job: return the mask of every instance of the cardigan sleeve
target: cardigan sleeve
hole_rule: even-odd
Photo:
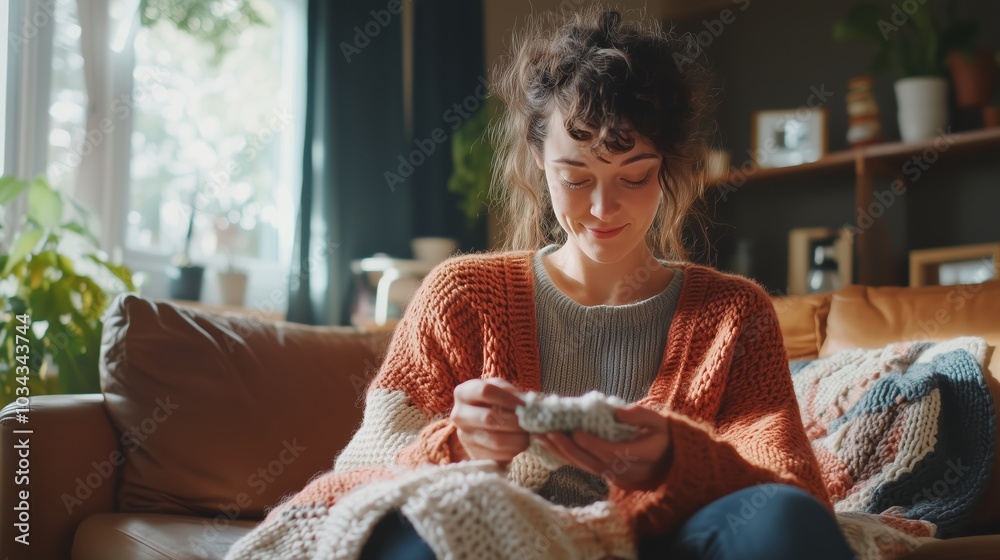
[[[397,325],[381,366],[366,391],[364,418],[360,427],[335,461],[335,471],[374,466],[414,466],[424,463],[446,464],[469,458],[457,437],[457,429],[448,417],[454,402],[453,389],[463,381],[482,375],[482,345],[475,342],[478,320],[469,282],[459,263],[447,261],[437,267],[424,279]]]
[[[613,485],[609,498],[622,509],[640,534],[663,534],[713,501],[738,490],[758,484],[776,482],[796,486],[810,493],[832,511],[817,461],[804,431],[775,312],[768,296],[760,288],[752,290],[735,344],[728,348],[729,357],[720,365],[729,371],[720,378],[726,383],[714,422],[699,422],[661,406],[660,412],[667,418],[673,448],[671,462],[658,486],[651,491],[627,491]],[[712,357],[718,359],[718,348]]]

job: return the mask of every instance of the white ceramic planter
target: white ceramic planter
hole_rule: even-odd
[[[218,277],[219,289],[222,301],[224,305],[235,306],[240,307],[244,305],[248,275],[241,272],[219,272]]]
[[[437,264],[447,259],[457,249],[457,243],[454,239],[437,237],[419,237],[411,240],[411,247],[415,259],[420,261]]]
[[[897,80],[894,84],[898,109],[898,121],[903,142],[918,142],[930,139],[948,126],[947,81],[942,77],[913,77]]]

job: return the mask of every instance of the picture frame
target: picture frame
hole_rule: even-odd
[[[762,110],[753,113],[751,131],[751,157],[756,167],[763,169],[794,166],[817,161],[827,154],[828,111],[824,108],[811,109],[804,107],[793,109]]]
[[[1000,243],[982,244],[913,250],[909,254],[910,274],[909,285],[913,287],[939,285],[975,284],[990,280],[1000,279]]]
[[[853,261],[854,233],[850,227],[839,228],[817,227],[815,228],[794,228],[789,231],[788,288],[788,295],[806,295],[830,290],[816,289],[810,288],[810,270],[815,269],[814,260],[814,252],[817,245],[829,242],[831,256],[836,262],[835,276],[837,280],[831,289],[836,289],[853,283]]]

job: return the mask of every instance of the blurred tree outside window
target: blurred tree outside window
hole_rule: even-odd
[[[167,4],[148,1],[143,4],[144,26],[136,36],[129,194],[124,238],[128,249],[169,256],[182,252],[192,209],[195,215],[190,258],[197,263],[231,257],[276,262],[289,250],[294,219],[292,167],[301,165],[297,158],[287,156],[297,110],[287,68],[304,55],[289,47],[288,27],[280,7],[282,0],[228,0],[200,2],[176,2],[192,11],[150,22],[145,19]],[[223,33],[212,33],[213,18],[247,18],[239,6],[249,4],[261,20],[244,26],[228,26]],[[211,16],[199,21],[196,9],[211,9]]]

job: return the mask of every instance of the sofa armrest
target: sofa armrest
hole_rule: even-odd
[[[0,536],[0,547],[8,559],[42,559],[69,558],[76,526],[88,515],[114,511],[118,467],[125,459],[119,447],[119,437],[105,410],[103,394],[38,396],[29,398],[28,423],[18,423],[16,406],[12,404],[0,411]],[[23,532],[17,524],[27,516],[28,546],[16,540]],[[23,491],[28,491],[27,512],[17,510]],[[31,430],[27,434],[14,431]]]

